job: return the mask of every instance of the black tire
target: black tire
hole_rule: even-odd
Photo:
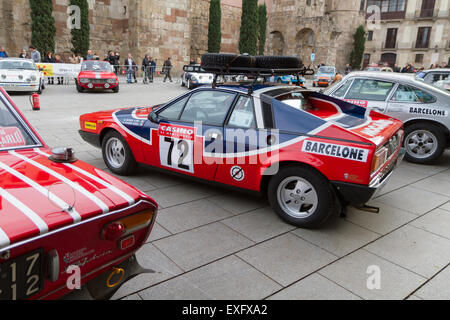
[[[130,175],[135,171],[137,167],[137,163],[131,150],[128,144],[119,132],[113,130],[108,132],[107,132],[105,136],[102,141],[102,153],[104,161],[108,168],[114,173],[122,176],[126,176]],[[123,165],[119,167],[113,165],[108,159],[107,153],[108,153],[107,149],[108,143],[111,139],[117,139],[121,141],[124,148],[124,153],[125,159]]]
[[[181,77],[181,87],[185,87],[185,84],[183,80],[183,77]]]
[[[289,56],[256,56],[256,68],[277,69],[296,69],[301,68],[304,66],[300,58]]]
[[[443,130],[438,126],[434,124],[425,122],[416,123],[406,126],[405,131],[405,139],[404,143],[407,153],[406,151],[405,159],[410,162],[421,164],[432,164],[442,155],[445,150],[446,146],[446,136]],[[424,156],[417,153],[418,148],[426,148],[425,143],[433,141],[436,147]],[[427,138],[420,133],[426,132],[429,139],[426,141],[420,141],[416,149],[411,146],[416,143],[413,139],[415,133],[421,139]]]
[[[280,217],[284,221],[295,226],[305,228],[317,228],[324,224],[332,214],[336,212],[336,198],[330,185],[328,180],[312,168],[300,165],[298,166],[290,166],[280,169],[277,175],[273,176],[270,181],[268,187],[268,199],[273,209]],[[302,217],[295,217],[283,208],[282,200],[279,196],[279,190],[284,184],[287,179],[298,177],[308,182],[312,187],[316,194],[316,208],[306,205],[305,209],[309,208],[314,211]],[[301,197],[305,196],[312,190],[308,190],[303,194],[294,192],[290,195]],[[301,205],[300,211],[305,205]],[[290,204],[287,201],[285,205]]]
[[[246,55],[228,54],[209,53],[202,55],[202,67],[205,71],[210,72],[225,70],[228,68],[237,68],[242,67],[247,68],[251,68],[256,66],[256,61],[255,57],[250,56]]]
[[[79,93],[83,93],[84,92],[84,88],[79,85],[77,81],[76,86],[76,88]]]
[[[120,88],[118,84],[116,87],[112,89],[114,93],[118,93],[120,90]]]
[[[187,88],[188,90],[192,90],[193,88],[192,84],[190,79],[188,79],[187,84]]]

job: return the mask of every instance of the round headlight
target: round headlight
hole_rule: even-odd
[[[3,74],[0,76],[4,79],[6,79],[6,75],[4,74]]]
[[[30,81],[36,81],[37,79],[38,78],[34,75],[31,75],[30,79],[32,80]]]
[[[89,81],[89,79],[85,78],[81,78],[80,81],[82,83],[88,83]]]
[[[19,75],[18,77],[21,81],[23,79],[23,75]]]
[[[116,83],[116,79],[108,79],[107,82],[111,84],[115,84]]]

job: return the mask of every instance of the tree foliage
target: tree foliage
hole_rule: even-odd
[[[258,50],[258,37],[259,33],[258,24],[258,0],[242,0],[242,12],[241,23],[240,36],[239,49],[240,53],[247,53],[251,55],[256,55]]]
[[[350,64],[353,70],[359,70],[361,67],[362,62],[365,49],[366,35],[365,31],[364,26],[360,25],[357,29],[353,37],[354,38],[353,51],[351,52],[350,59]]]
[[[259,55],[264,55],[264,51],[266,42],[267,19],[267,9],[266,4],[265,4],[258,6],[258,16],[259,36]]]
[[[71,33],[72,37],[71,41],[73,46],[72,51],[75,53],[79,53],[83,56],[86,56],[88,50],[90,46],[90,34],[89,11],[89,5],[87,0],[70,0],[70,5],[78,6],[80,9],[80,28],[72,28]]]
[[[55,48],[55,38],[56,32],[55,21],[52,15],[53,7],[52,0],[30,0],[30,14],[32,23],[31,24],[31,43],[41,54],[43,56],[48,52],[54,52]]]
[[[221,31],[221,7],[220,0],[211,0],[210,5],[209,25],[208,32],[208,52],[212,53],[216,53],[220,52],[221,46],[221,40],[222,36]]]

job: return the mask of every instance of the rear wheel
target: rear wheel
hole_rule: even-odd
[[[277,175],[270,180],[268,188],[268,196],[270,204],[276,213],[285,221],[296,226],[306,228],[315,228],[321,226],[330,216],[336,210],[335,197],[327,179],[313,169],[305,166],[289,166],[281,169]]]
[[[116,131],[109,131],[105,136],[102,143],[102,148],[103,158],[106,164],[110,170],[114,173],[125,176],[132,174],[135,171],[137,164],[129,146],[121,134]]]
[[[434,162],[441,156],[445,149],[446,145],[446,137],[443,131],[436,125],[429,123],[416,123],[406,127],[405,132],[405,140],[404,144],[406,149],[405,159],[411,162],[422,164],[429,164]]]

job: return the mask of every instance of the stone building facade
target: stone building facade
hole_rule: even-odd
[[[365,24],[364,10],[361,6],[360,0],[279,0],[274,2],[268,22],[268,38],[266,48],[266,53],[277,55],[296,55],[302,59],[305,65],[318,64],[334,65],[341,71],[349,60],[353,45],[353,35],[358,27]],[[315,53],[315,60],[312,64],[311,53]]]
[[[146,53],[156,58],[160,65],[169,55],[174,62],[176,70],[180,71],[183,65],[193,59],[198,59],[207,49],[207,42],[209,15],[209,0],[88,0],[90,9],[91,39],[91,49],[101,57],[109,50],[119,51],[124,59],[130,51],[139,64]],[[298,55],[308,64],[312,52],[316,53],[316,63],[345,65],[351,50],[352,36],[357,26],[364,23],[364,16],[359,11],[359,0],[259,0],[268,5],[267,45],[266,54],[275,54]],[[4,46],[12,55],[17,55],[24,48],[28,48],[31,36],[31,25],[29,0],[0,0],[0,16],[2,23],[0,27],[0,45]],[[242,0],[221,0],[222,14],[222,52],[238,53]],[[70,31],[67,27],[69,0],[53,0],[54,8],[53,15],[57,26],[56,45],[56,52],[67,56],[71,53]]]
[[[402,68],[406,63],[410,63],[417,67],[429,68],[431,64],[446,62],[450,65],[450,0],[390,0],[376,1],[367,0],[367,7],[377,5],[381,14],[381,21],[378,27],[369,32],[366,44],[365,59],[365,64],[374,63],[387,63],[391,65],[397,64]],[[368,18],[374,11],[369,10]],[[393,6],[395,1],[397,6]]]

